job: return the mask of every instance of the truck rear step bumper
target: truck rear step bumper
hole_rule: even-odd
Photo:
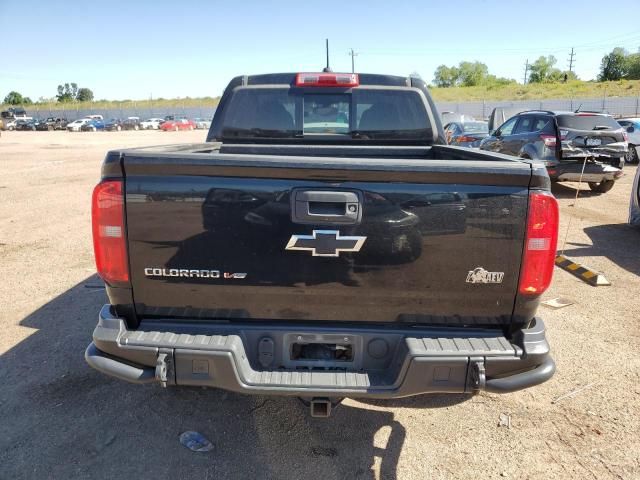
[[[537,318],[531,328],[519,331],[514,339],[507,340],[500,330],[448,328],[414,328],[402,325],[397,328],[361,327],[356,328],[268,324],[216,324],[155,322],[135,330],[128,330],[124,321],[112,314],[108,304],[100,312],[99,322],[84,356],[89,365],[105,374],[134,383],[159,383],[165,386],[208,386],[244,393],[303,396],[308,397],[346,397],[396,398],[427,393],[471,393],[482,390],[498,393],[508,393],[543,383],[553,375],[555,368],[545,336],[544,322]],[[290,360],[288,338],[305,342],[338,338],[353,346],[354,355],[350,363],[318,360],[297,363]],[[264,352],[260,350],[259,342],[269,337],[274,348],[267,350],[276,360],[271,367],[265,367]]]

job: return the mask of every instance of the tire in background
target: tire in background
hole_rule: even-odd
[[[600,182],[589,182],[588,184],[591,190],[598,193],[605,193],[611,190],[615,184],[615,180],[604,180]]]

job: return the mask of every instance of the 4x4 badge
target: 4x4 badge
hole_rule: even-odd
[[[504,276],[504,272],[492,272],[488,271],[481,267],[478,267],[473,270],[469,271],[466,280],[467,283],[482,283],[486,284],[495,283],[502,283]]]
[[[313,235],[292,235],[285,248],[287,250],[302,250],[311,251],[313,256],[338,257],[341,252],[358,252],[362,247],[367,237],[363,236],[341,236],[339,231],[333,230],[313,230]]]

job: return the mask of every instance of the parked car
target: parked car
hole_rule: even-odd
[[[21,117],[15,118],[7,119],[3,121],[4,129],[7,130],[14,130],[25,129],[22,125],[26,122],[33,120],[33,117]],[[22,127],[18,128],[18,123]]]
[[[190,130],[194,130],[196,127],[195,123],[191,120],[187,119],[180,119],[176,120],[170,120],[166,121],[159,126],[160,130],[167,131]]]
[[[11,107],[6,110],[0,113],[0,118],[4,119],[7,118],[14,119],[26,118],[27,114],[24,108],[20,107]]]
[[[15,130],[18,131],[36,131],[36,126],[38,122],[39,124],[39,120],[35,119],[17,119],[15,126]]]
[[[122,122],[122,129],[125,130],[136,130],[136,131],[141,129],[140,123],[141,123],[138,117],[130,117],[128,118]]]
[[[196,129],[209,129],[211,125],[211,120],[206,119],[202,118],[196,118],[193,120],[196,126]]]
[[[53,130],[53,127],[49,125],[48,119],[35,119],[31,121],[32,125],[32,130],[40,131],[44,131]]]
[[[492,111],[489,117],[488,122],[488,126],[489,132],[493,132],[497,127],[501,125],[514,116],[527,110],[521,107],[495,107]]]
[[[48,119],[40,121],[39,120],[36,124],[36,130],[39,131],[53,131],[54,129],[53,125],[49,125]]]
[[[102,166],[102,178],[92,194],[92,218],[97,272],[105,283],[109,303],[103,306],[84,359],[101,373],[135,383],[155,383],[164,387],[207,386],[250,394],[306,397],[312,416],[329,417],[333,397],[397,398],[430,393],[469,394],[481,391],[507,393],[542,384],[555,372],[543,321],[535,312],[554,272],[559,215],[546,170],[537,162],[445,145],[442,124],[423,80],[404,76],[321,73],[236,76],[225,90],[207,136],[209,144],[110,151]]]
[[[165,120],[161,118],[150,118],[141,122],[140,123],[140,127],[143,129],[153,129],[157,130],[160,126]]]
[[[68,121],[66,118],[62,117],[49,117],[46,119],[46,123],[49,129],[58,130],[65,130],[67,123],[68,125]]]
[[[0,113],[0,129],[5,130],[15,130],[17,120],[22,119],[28,119],[32,118],[26,115],[26,111],[21,107],[11,107],[6,110],[1,112]]]
[[[628,150],[627,143],[627,134],[611,115],[588,112],[573,112],[534,110],[520,113],[508,120],[481,142],[480,149],[535,160],[541,160],[545,165],[552,181],[585,181],[594,192],[604,193],[612,189],[622,172]]]
[[[29,120],[17,119],[15,125],[14,130],[18,131],[22,131],[31,130],[31,125],[28,123],[32,120]],[[33,130],[35,130],[35,127],[33,127]]]
[[[86,118],[82,118],[73,121],[67,124],[66,129],[71,132],[76,132],[80,131],[81,127],[87,123],[91,121],[91,119]]]
[[[80,128],[81,131],[90,131],[95,132],[99,130],[105,130],[105,126],[106,126],[104,121],[97,119],[93,119],[86,122],[88,123],[83,124]]]
[[[640,118],[624,118],[617,121],[626,130],[628,137],[628,153],[626,159],[626,163],[639,163],[640,135]]]
[[[488,123],[483,121],[468,121],[464,122],[453,122],[448,124],[444,127],[447,143],[451,145],[469,147],[479,147],[481,140],[488,136]]]
[[[16,124],[17,126],[18,119],[12,118],[6,118],[8,119],[3,119],[3,129],[11,131],[16,129]]]
[[[122,119],[112,118],[105,122],[105,130],[110,131],[121,131],[122,129]]]
[[[91,115],[87,115],[82,118],[84,118],[94,120],[99,120],[103,121],[104,119],[102,115],[97,114],[93,114]]]
[[[68,122],[65,118],[57,117],[48,117],[47,119],[39,123],[36,127],[37,130],[42,131],[64,130]]]

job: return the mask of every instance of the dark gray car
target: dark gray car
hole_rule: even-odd
[[[444,126],[446,140],[448,144],[452,145],[470,147],[479,147],[481,140],[488,136],[489,131],[487,122],[481,121],[469,121],[467,122],[452,122]]]
[[[628,149],[626,132],[610,115],[588,112],[527,111],[518,114],[508,120],[481,142],[480,149],[526,158],[543,161],[552,180],[557,181],[586,181],[593,191],[603,193],[610,190],[620,175]]]

